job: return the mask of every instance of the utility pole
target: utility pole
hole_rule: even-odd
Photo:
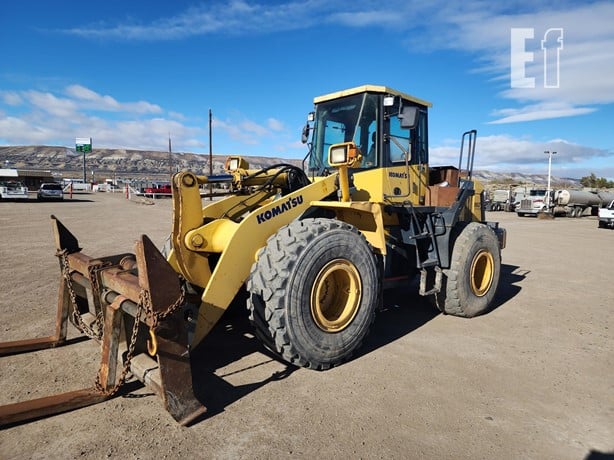
[[[169,163],[169,175],[172,181],[173,171],[172,151],[171,138],[170,133],[169,131],[168,139],[168,143]]]
[[[209,109],[209,175],[212,176],[213,174],[213,164],[212,143],[212,111],[213,110]],[[209,198],[211,202],[213,200],[212,191],[213,193],[212,185],[210,182],[209,187],[209,193],[210,197]]]
[[[545,152],[543,153],[548,155],[548,173],[547,186],[546,203],[547,209],[550,209],[550,202],[551,182],[551,167],[552,155],[554,155],[558,153],[555,151],[543,151]]]

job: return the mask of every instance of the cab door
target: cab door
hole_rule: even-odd
[[[399,109],[399,103],[387,108],[384,121],[383,163],[385,167],[383,190],[386,201],[402,203],[408,201],[415,205],[424,205],[426,189],[428,183],[428,149],[427,128],[428,124],[426,111],[416,106],[417,116],[414,127],[407,127],[403,119],[403,108]]]

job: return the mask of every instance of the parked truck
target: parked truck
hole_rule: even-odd
[[[522,199],[516,201],[515,211],[519,217],[528,216],[537,216],[538,212],[546,210],[546,198],[547,190],[543,189],[527,189]]]
[[[5,199],[9,199],[13,200],[20,199],[28,199],[28,188],[18,181],[14,180],[2,180],[0,183],[0,200]]]
[[[513,194],[511,189],[496,189],[490,193],[490,198],[489,211],[513,211]]]
[[[595,191],[569,190],[557,190],[554,194],[554,199],[552,203],[551,210],[554,214],[563,215],[570,217],[581,217],[585,215],[597,215],[599,208],[607,206],[614,198],[614,193],[603,191],[599,192]]]
[[[598,228],[614,228],[614,199],[611,202],[598,210]]]
[[[596,192],[576,190],[557,190],[554,195],[552,211],[555,215],[559,215],[563,214],[569,217],[580,217],[594,208],[598,208],[601,204],[601,200]]]

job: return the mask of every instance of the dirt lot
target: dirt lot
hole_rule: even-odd
[[[581,459],[596,453],[614,453],[614,317],[612,310],[614,295],[614,231],[598,229],[595,218],[542,220],[495,212],[488,216],[508,228],[508,246],[503,255],[503,274],[494,311],[470,321],[435,313],[424,299],[411,291],[389,292],[371,333],[359,355],[349,363],[324,373],[289,367],[268,355],[253,337],[243,319],[224,321],[204,342],[198,357],[197,392],[209,409],[209,416],[190,428],[178,427],[151,392],[141,386],[126,396],[94,406],[0,431],[0,458],[449,458],[532,458]],[[48,215],[55,214],[78,236],[86,254],[95,256],[130,251],[139,233],[147,233],[156,244],[161,244],[170,230],[170,200],[158,200],[151,206],[124,200],[119,194],[79,195],[62,203],[0,202],[1,253],[0,276],[0,341],[52,334],[59,273]],[[98,366],[99,354],[95,342],[87,341],[61,348],[0,359],[0,404],[91,386]]]

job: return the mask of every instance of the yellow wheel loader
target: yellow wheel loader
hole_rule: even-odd
[[[194,395],[189,357],[232,303],[247,294],[247,308],[256,336],[284,361],[320,371],[344,362],[360,347],[382,302],[385,289],[419,280],[419,292],[444,313],[472,318],[490,309],[500,279],[501,251],[505,246],[506,232],[495,223],[485,221],[483,188],[472,178],[476,132],[471,130],[462,135],[458,166],[429,166],[428,115],[430,103],[384,86],[367,85],[317,97],[302,136],[309,149],[302,168],[282,163],[262,170],[251,170],[243,157],[228,157],[225,175],[203,176],[181,171],[172,178],[173,218],[169,241],[162,254],[144,234],[137,243],[135,253],[93,258],[82,253],[77,238],[52,215],[57,252],[61,270],[56,332],[52,337],[0,344],[0,355],[62,345],[65,341],[67,320],[103,346],[100,369],[93,388],[0,407],[0,425],[12,424],[96,403],[115,395],[129,372],[161,396],[168,411],[180,424],[191,424],[207,410]],[[225,184],[226,197],[203,205],[201,191],[212,184]]]

